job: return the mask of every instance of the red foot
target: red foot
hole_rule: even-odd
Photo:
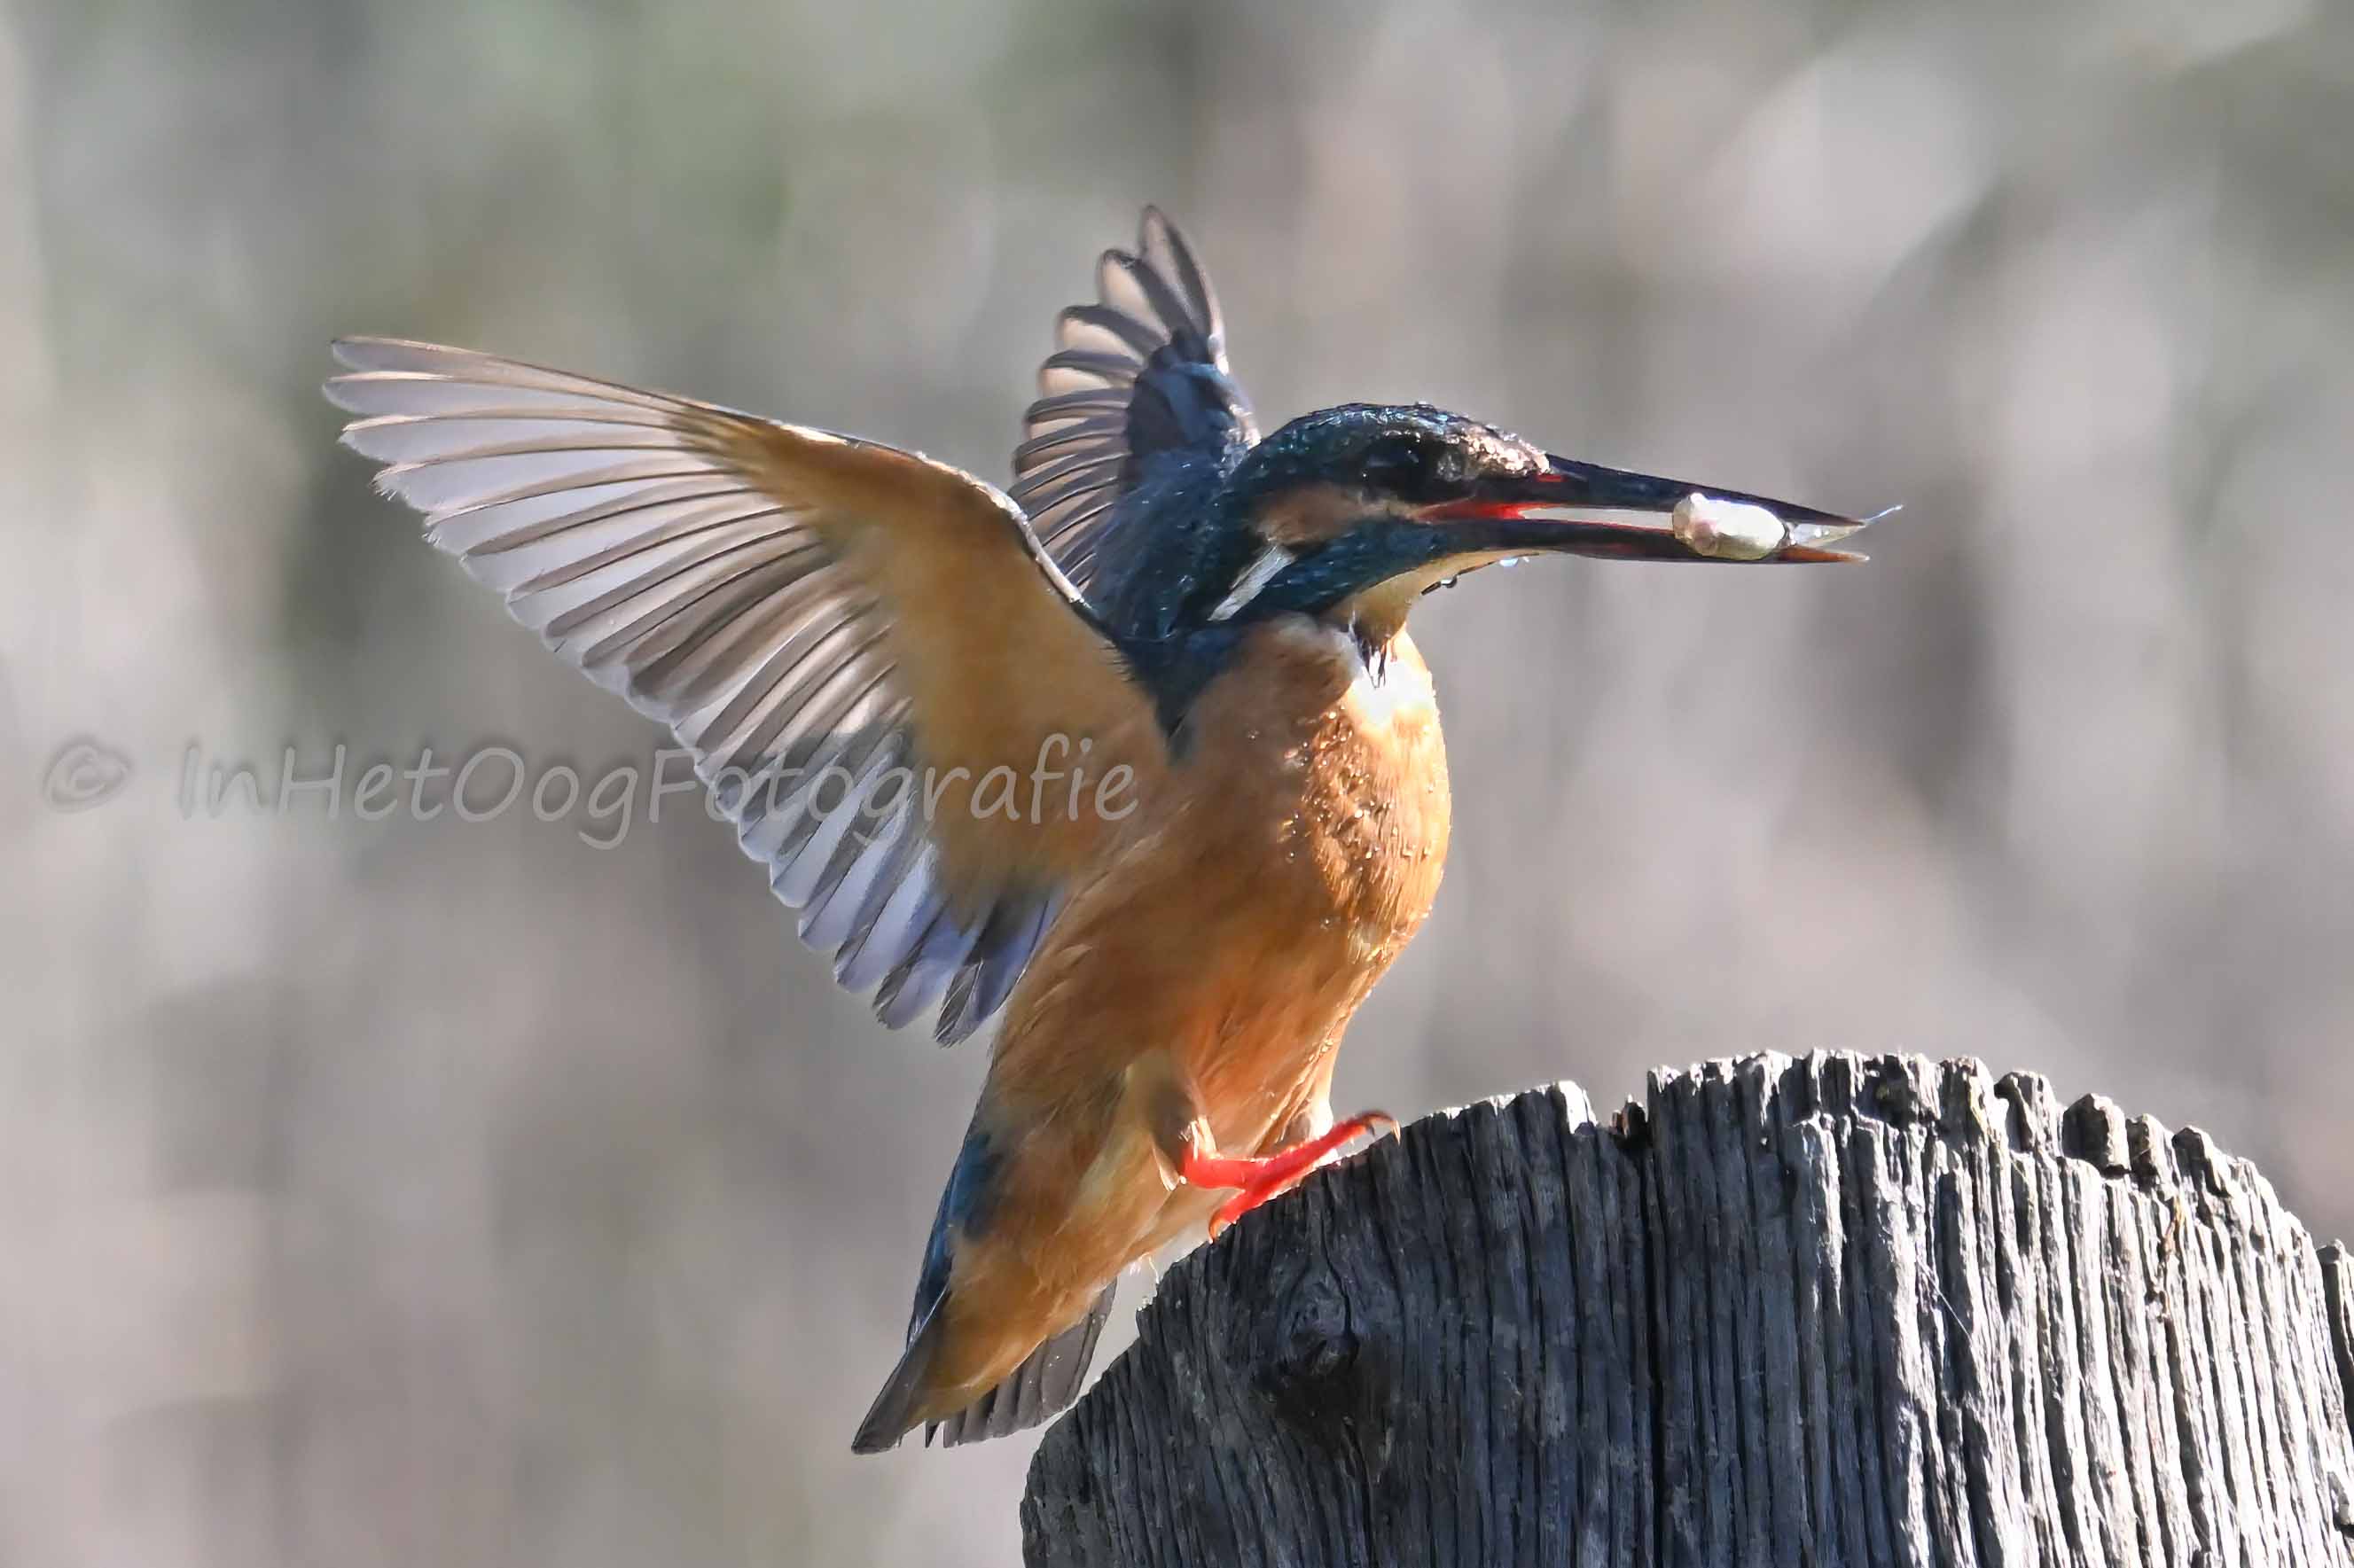
[[[1188,1184],[1207,1188],[1233,1188],[1240,1191],[1213,1214],[1208,1226],[1212,1239],[1246,1213],[1294,1185],[1332,1152],[1357,1137],[1384,1129],[1394,1133],[1399,1123],[1384,1112],[1371,1111],[1340,1121],[1325,1133],[1264,1158],[1228,1158],[1199,1155],[1189,1145],[1178,1172]]]

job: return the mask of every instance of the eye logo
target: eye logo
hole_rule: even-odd
[[[92,738],[78,737],[68,741],[53,757],[43,779],[42,797],[52,809],[63,812],[81,811],[101,805],[122,790],[133,772],[132,760]]]

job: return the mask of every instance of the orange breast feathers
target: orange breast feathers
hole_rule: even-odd
[[[986,1115],[1013,1124],[1057,1121],[1076,1132],[1053,1182],[1117,1184],[1129,1175],[1126,1158],[1106,1156],[1124,1079],[1138,1062],[1163,1055],[1223,1149],[1242,1153],[1268,1145],[1299,1113],[1318,1109],[1333,1050],[1350,1016],[1425,918],[1437,891],[1449,833],[1449,796],[1438,717],[1426,667],[1402,632],[1368,663],[1347,635],[1296,617],[1262,629],[1195,704],[1168,773],[1096,874],[1078,885],[1012,1000],[984,1099]]]
[[[1428,670],[1401,632],[1368,663],[1349,637],[1297,618],[1260,630],[1193,708],[1171,764],[1094,869],[1078,883],[1011,1000],[974,1123],[998,1158],[990,1224],[958,1243],[934,1378],[943,1410],[991,1388],[1046,1337],[1076,1321],[1119,1268],[1203,1224],[1225,1193],[1180,1185],[1174,1165],[1179,1136],[1198,1126],[1226,1153],[1267,1153],[1298,1123],[1325,1122],[1333,1053],[1349,1018],[1429,911],[1449,835],[1449,788]]]

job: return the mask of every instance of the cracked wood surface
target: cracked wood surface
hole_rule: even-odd
[[[2094,1096],[2062,1109],[2042,1079],[1960,1062],[1823,1054],[1799,1061],[1768,1055],[1654,1075],[1643,1099],[1605,1127],[1568,1084],[1426,1118],[1266,1208],[1171,1270],[1140,1318],[1139,1340],[1041,1445],[1021,1512],[1030,1564],[2354,1564],[2354,1445],[2345,1390],[2354,1382],[2354,1267],[2341,1247],[2318,1248],[2250,1164]]]

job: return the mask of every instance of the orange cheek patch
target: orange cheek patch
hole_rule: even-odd
[[[1257,521],[1260,534],[1271,543],[1296,550],[1327,542],[1382,506],[1378,500],[1363,493],[1336,485],[1318,484],[1302,487],[1276,498],[1259,512]]]

